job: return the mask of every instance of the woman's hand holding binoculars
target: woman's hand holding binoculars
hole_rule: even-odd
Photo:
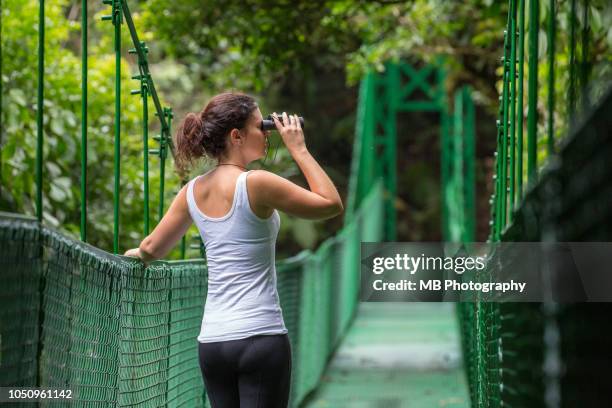
[[[272,113],[272,117],[284,143],[291,154],[298,153],[306,150],[304,135],[299,119],[297,115],[288,115],[283,111],[282,118],[282,123],[281,121],[276,113]]]

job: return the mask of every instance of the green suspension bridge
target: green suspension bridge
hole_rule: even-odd
[[[396,114],[411,111],[437,112],[440,121],[442,230],[445,241],[470,242],[476,238],[475,111],[469,87],[461,87],[449,98],[443,62],[418,67],[405,63],[388,63],[383,74],[369,72],[361,81],[349,190],[343,229],[313,251],[304,251],[277,264],[279,294],[293,349],[291,406],[366,407],[547,407],[608,406],[612,400],[609,382],[611,365],[608,304],[491,303],[358,305],[360,243],[396,240]],[[103,18],[113,24],[116,61],[114,139],[114,237],[112,254],[87,244],[87,6],[83,0],[82,71],[81,241],[75,240],[43,224],[44,66],[44,0],[40,0],[38,104],[37,110],[36,217],[5,213],[0,214],[0,336],[0,387],[71,388],[77,406],[208,406],[198,364],[196,343],[207,286],[205,259],[155,262],[145,269],[139,261],[119,256],[121,121],[121,30],[127,28],[139,71],[136,76],[143,105],[144,232],[149,234],[149,162],[156,158],[160,167],[158,218],[164,213],[164,171],[166,159],[174,153],[171,138],[172,110],[161,105],[148,65],[146,44],[140,40],[126,0],[104,0],[111,12]],[[589,26],[587,1],[570,0],[568,24],[560,26],[554,12],[541,23],[539,0],[510,0],[502,54],[503,83],[499,106],[489,241],[610,241],[612,237],[612,125],[612,93],[609,88],[594,99],[592,88],[610,85],[590,82]],[[386,388],[375,379],[386,373],[372,367],[373,375],[354,372],[360,363],[345,361],[366,356],[360,344],[413,352],[414,361],[423,350],[410,344],[431,344],[440,354],[457,344],[456,362],[430,370],[406,370],[385,379],[394,387]],[[554,87],[555,41],[562,27],[569,32],[570,57],[567,96],[558,101],[551,91],[546,101],[538,101],[538,86]],[[567,103],[565,138],[555,144],[555,105]],[[149,139],[149,102],[159,121],[160,134]],[[538,163],[537,140],[546,137],[547,163]],[[547,56],[539,56],[538,42],[544,34],[549,45]],[[551,11],[559,7],[557,0],[548,1]],[[184,258],[187,239],[183,238],[181,252]],[[387,321],[376,317],[381,310]]]

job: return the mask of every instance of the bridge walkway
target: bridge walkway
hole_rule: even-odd
[[[328,366],[318,389],[302,404],[302,408],[410,408],[414,407],[433,408],[469,408],[469,395],[461,359],[458,324],[454,305],[449,303],[378,303],[370,302],[359,304],[356,318]]]

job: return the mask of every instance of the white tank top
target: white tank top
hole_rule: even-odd
[[[283,318],[276,286],[275,253],[275,245],[280,223],[280,218],[276,209],[269,218],[263,219],[254,214],[249,204],[246,182],[248,172],[243,172],[237,179],[232,206],[227,214],[219,218],[212,218],[206,215],[197,207],[193,192],[194,183],[200,176],[193,179],[188,183],[187,196],[189,212],[200,233],[205,246],[208,269],[208,289],[200,333],[196,340],[202,343],[235,340],[261,334],[282,334],[287,333]]]

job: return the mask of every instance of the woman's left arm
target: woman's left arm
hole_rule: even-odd
[[[138,248],[131,249],[125,252],[124,256],[131,256],[141,258],[144,263],[148,263],[155,260],[165,257],[187,231],[191,224],[192,220],[188,210],[186,196],[187,184],[179,192],[162,219],[153,231],[143,240]]]

